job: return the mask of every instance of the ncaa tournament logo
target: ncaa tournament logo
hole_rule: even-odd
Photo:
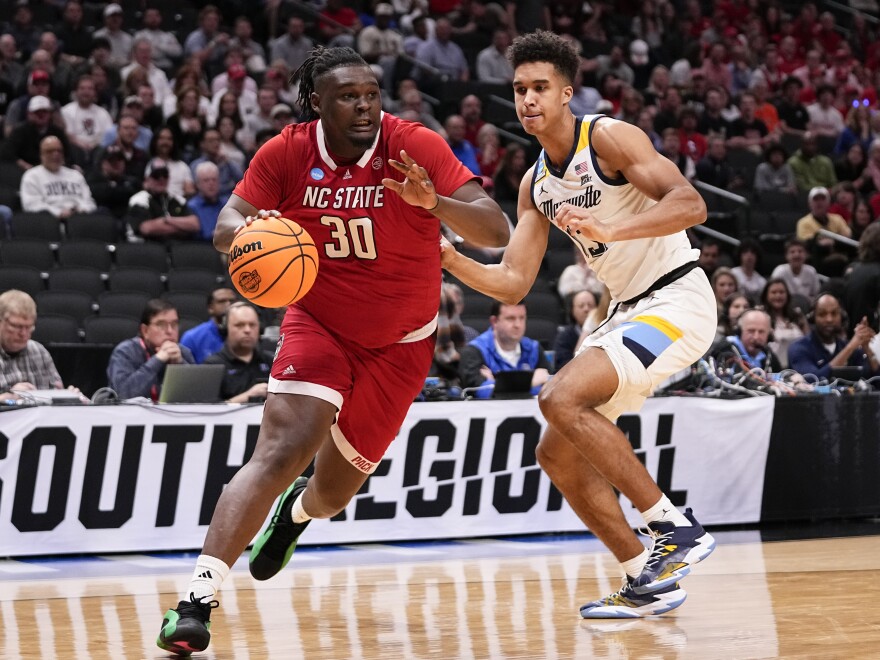
[[[316,167],[310,170],[310,175],[313,180],[318,181],[322,180],[325,176],[323,171],[320,168]]]

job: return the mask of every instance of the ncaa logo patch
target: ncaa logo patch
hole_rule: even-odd
[[[322,180],[325,176],[323,171],[319,168],[315,167],[310,170],[310,175],[313,180],[318,181]]]

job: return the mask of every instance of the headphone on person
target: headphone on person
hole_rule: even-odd
[[[737,320],[736,324],[734,328],[734,333],[738,338],[742,338],[742,332],[741,319],[747,314],[753,312],[759,312],[765,315],[771,322],[771,329],[768,335],[767,341],[768,343],[774,341],[774,337],[772,327],[772,319],[768,313],[765,310],[757,308],[751,308],[744,310]]]
[[[812,303],[810,308],[806,315],[806,320],[811,326],[815,324],[815,317],[818,301],[824,297],[830,297],[836,301],[840,310],[841,320],[841,325],[844,329],[849,327],[849,317],[840,299],[833,293],[826,291],[824,292],[820,292]]]
[[[231,310],[238,308],[250,308],[254,310],[259,318],[259,314],[254,306],[248,302],[240,301],[232,302],[225,312],[218,327],[219,335],[225,340],[228,335],[228,317]]]

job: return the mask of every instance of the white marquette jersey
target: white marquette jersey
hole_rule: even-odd
[[[543,149],[535,164],[531,188],[532,202],[551,222],[561,204],[566,202],[589,210],[597,219],[610,224],[626,219],[653,206],[656,202],[640,191],[623,177],[612,179],[600,170],[595,153],[591,146],[592,129],[604,115],[587,115],[576,122],[573,147],[560,171],[549,163]],[[671,235],[606,243],[595,242],[577,235],[570,236],[582,251],[589,266],[609,289],[614,302],[628,300],[646,291],[662,276],[677,268],[698,258],[699,251],[691,247],[685,232],[681,231]]]

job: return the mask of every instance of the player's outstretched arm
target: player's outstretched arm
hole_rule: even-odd
[[[515,304],[521,301],[529,291],[535,280],[546,249],[550,224],[532,203],[530,192],[531,168],[524,176],[520,186],[518,205],[518,221],[500,264],[482,264],[460,254],[444,238],[441,244],[441,262],[443,267],[468,286],[507,304]]]
[[[401,150],[401,160],[389,160],[390,164],[406,177],[400,182],[386,177],[382,182],[385,187],[397,193],[410,205],[422,207],[435,215],[453,231],[477,247],[502,247],[507,244],[509,236],[508,224],[500,208],[475,181],[470,181],[459,188],[449,197],[438,195],[427,171],[405,152]]]
[[[639,190],[660,203],[643,212],[617,222],[612,226],[599,222],[587,211],[567,204],[560,208],[554,221],[563,229],[568,225],[573,232],[579,230],[589,238],[603,242],[610,242],[668,235],[678,232],[705,221],[707,212],[704,200],[672,162],[657,152],[646,135],[637,127],[621,121],[600,120],[593,131],[592,144],[604,172],[609,176],[621,174]]]

